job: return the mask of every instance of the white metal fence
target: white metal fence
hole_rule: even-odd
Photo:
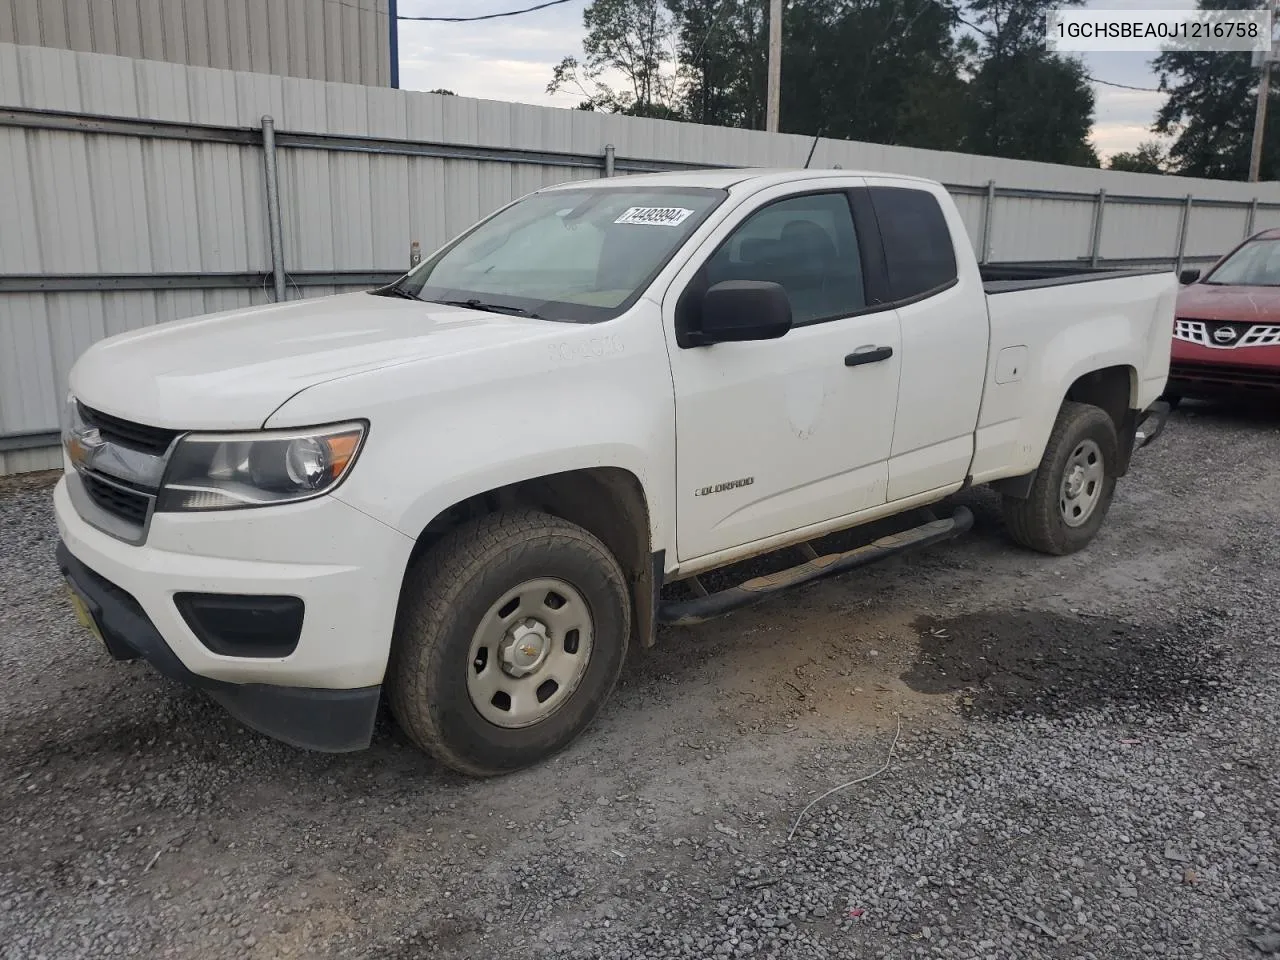
[[[1280,225],[1280,186],[1128,174],[896,147],[684,124],[195,67],[0,43],[0,474],[57,465],[56,432],[67,372],[79,353],[102,336],[178,318],[289,297],[320,295],[372,286],[404,271],[415,241],[424,255],[503,202],[553,182],[665,169],[714,166],[838,166],[926,176],[946,183],[956,197],[979,256],[986,261],[1171,266],[1210,261],[1253,230]],[[272,218],[265,177],[267,155],[275,158],[279,216]],[[274,129],[274,149],[264,150],[264,117]],[[279,225],[279,252],[272,257],[272,221]]]

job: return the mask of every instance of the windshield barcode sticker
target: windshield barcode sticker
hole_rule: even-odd
[[[674,207],[632,207],[627,210],[613,222],[617,224],[633,224],[648,225],[677,226],[690,216],[694,211],[690,209]]]

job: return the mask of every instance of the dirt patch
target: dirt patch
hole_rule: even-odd
[[[51,489],[62,475],[62,470],[52,470],[18,474],[7,476],[0,476],[0,500],[23,493],[38,490]]]
[[[962,712],[972,717],[1043,716],[1060,717],[1083,710],[1110,706],[1166,713],[1197,708],[1221,688],[1212,638],[1216,632],[1208,623],[1151,628],[1102,617],[1073,616],[1044,611],[976,613],[948,619],[925,617],[914,622],[920,637],[919,660],[901,677],[910,688],[925,693],[959,693]]]

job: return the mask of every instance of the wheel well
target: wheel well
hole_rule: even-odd
[[[1066,400],[1098,406],[1109,414],[1119,433],[1123,429],[1126,416],[1130,410],[1136,373],[1132,367],[1116,366],[1093,371],[1078,378],[1067,391]]]
[[[1136,370],[1128,366],[1114,366],[1093,371],[1078,378],[1068,390],[1065,400],[1088,404],[1099,407],[1107,413],[1114,424],[1119,442],[1119,461],[1117,475],[1123,476],[1127,470],[1138,420],[1132,408],[1136,384]]]
[[[537,509],[579,525],[599,538],[617,559],[627,577],[632,597],[632,634],[644,647],[653,645],[656,626],[655,608],[658,587],[651,553],[649,515],[643,487],[635,475],[621,468],[603,467],[565,472],[529,479],[477,494],[448,508],[435,517],[419,535],[410,564],[449,530],[484,514],[521,507]]]

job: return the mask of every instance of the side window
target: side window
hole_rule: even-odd
[[[753,280],[777,282],[788,292],[796,325],[847,316],[866,306],[860,254],[849,204],[843,192],[794,197],[763,207],[740,225],[703,267],[707,287],[726,280]]]
[[[890,187],[872,187],[869,191],[880,229],[888,274],[891,298],[896,301],[937,291],[955,281],[958,275],[952,238],[941,208],[933,194],[917,189]]]

